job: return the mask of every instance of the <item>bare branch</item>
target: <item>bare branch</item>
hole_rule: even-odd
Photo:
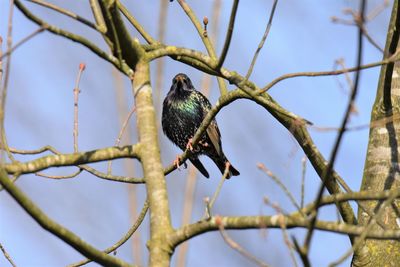
[[[194,199],[194,195],[196,183],[197,169],[194,165],[190,165],[187,176],[186,181],[185,191],[184,198],[184,203],[182,215],[182,221],[181,225],[186,225],[190,223],[192,212]],[[177,253],[177,260],[176,267],[182,267],[186,266],[186,256],[188,248],[188,241],[182,244]]]
[[[0,79],[0,86],[1,90],[0,103],[0,139],[1,145],[5,150],[7,154],[11,161],[15,161],[15,160],[9,150],[5,129],[4,123],[5,117],[5,109],[7,94],[8,84],[10,75],[11,65],[11,55],[7,59],[5,68],[4,81],[1,85],[2,80]],[[9,4],[8,28],[7,31],[7,51],[12,49],[12,38],[13,22],[14,6],[14,2],[15,1],[11,0]],[[2,163],[4,161],[3,152],[1,152],[0,158]],[[1,75],[1,79],[2,77],[4,75]],[[1,71],[3,72],[3,68]]]
[[[305,188],[306,169],[307,163],[307,156],[304,156],[302,159],[302,168],[301,185],[301,198],[300,207],[303,208],[304,206]]]
[[[16,265],[9,254],[8,253],[5,249],[3,245],[0,242],[0,249],[2,252],[4,256],[10,264],[14,267],[16,267]]]
[[[199,35],[205,46],[208,53],[212,60],[214,65],[218,64],[216,55],[215,50],[208,36],[203,34],[203,29],[201,24],[192,10],[188,4],[183,0],[178,0],[178,2],[181,6],[182,8],[190,19],[195,27]],[[217,77],[218,84],[219,86],[221,96],[222,95],[226,94],[228,91],[224,80],[219,77]]]
[[[358,71],[375,67],[379,67],[383,65],[387,65],[388,64],[393,63],[399,60],[399,51],[395,51],[397,52],[388,58],[381,61],[371,63],[350,68],[332,71],[310,72],[305,72],[291,73],[283,75],[275,79],[260,90],[260,93],[268,90],[278,83],[286,79],[297,77],[310,77],[331,76],[345,74],[345,73]]]
[[[209,202],[207,201],[209,203],[206,203],[206,211],[204,217],[206,220],[210,219],[212,215],[212,209],[216,200],[218,197],[224,183],[229,174],[229,169],[230,163],[227,163],[223,174],[221,177],[220,181],[215,192],[214,192],[213,196]]]
[[[124,133],[132,116],[135,112],[136,111],[136,107],[134,105],[133,107],[127,116],[123,123],[117,138],[114,144],[115,146],[119,146],[122,136]],[[109,173],[111,173],[112,161],[109,161],[107,171]]]
[[[266,200],[263,201],[267,203],[266,204],[271,206],[277,213],[279,216],[278,220],[279,220],[282,233],[285,244],[288,248],[289,249],[289,253],[293,262],[294,266],[297,267],[298,265],[295,257],[293,251],[293,246],[290,241],[289,238],[286,227],[284,223],[284,215],[281,208],[278,204],[270,203],[267,198]]]
[[[245,77],[245,81],[249,79],[253,70],[255,64],[258,56],[261,50],[262,49],[267,38],[271,27],[272,26],[272,22],[277,4],[278,2],[278,0],[274,0],[269,18],[269,20],[263,36],[253,57],[252,61]]]
[[[275,182],[283,191],[288,197],[291,202],[298,211],[301,211],[301,208],[292,194],[288,189],[283,183],[279,177],[278,177],[262,163],[258,163],[257,166],[260,170],[261,170]]]
[[[78,167],[102,179],[120,182],[136,184],[143,183],[146,181],[142,178],[139,178],[123,176],[117,176],[109,174],[106,174],[98,171],[93,168],[86,165],[79,165]],[[50,146],[46,146],[35,150],[18,150],[14,148],[9,148],[12,153],[29,155],[27,154],[37,154],[49,151],[55,154],[60,155],[61,153],[54,148]]]
[[[137,184],[145,183],[145,179],[126,176],[119,176],[103,173],[96,170],[86,165],[79,165],[79,168],[83,169],[88,172],[102,179],[113,181],[126,183]]]
[[[224,226],[220,217],[216,215],[215,219],[217,224],[219,228],[219,231],[225,242],[233,249],[237,251],[242,255],[255,263],[259,266],[268,267],[268,265],[263,262],[247,251],[231,238],[229,236],[225,230]]]
[[[58,35],[62,36],[72,41],[77,42],[81,44],[89,49],[95,54],[107,61],[113,64],[114,66],[127,75],[130,76],[133,72],[129,66],[124,63],[120,66],[120,61],[112,55],[109,54],[102,50],[87,39],[83,37],[70,32],[66,31],[54,26],[47,23],[41,19],[31,13],[19,0],[15,0],[15,4],[18,8],[27,18],[35,23],[41,27],[45,28],[46,30]]]
[[[126,18],[135,28],[143,37],[149,44],[152,44],[157,43],[146,31],[140,24],[131,14],[128,10],[121,2],[122,1],[117,1],[117,4],[119,9]]]
[[[104,34],[107,32],[107,28],[105,23],[104,18],[99,5],[98,0],[89,0],[91,8],[93,14],[97,25],[96,26],[100,32]]]
[[[12,53],[20,46],[34,37],[45,30],[42,26],[41,28],[39,28],[24,38],[22,39],[17,43],[9,50],[8,50],[0,56],[0,60],[8,56]]]
[[[283,223],[286,229],[299,228],[307,229],[310,220],[299,215],[299,213],[295,213],[291,215],[283,215],[282,221],[279,220],[279,215],[265,216],[249,216],[227,217],[220,217],[225,229],[251,229],[270,228],[281,229]],[[172,246],[176,246],[185,241],[196,236],[207,232],[219,230],[218,224],[216,222],[216,217],[213,217],[208,220],[203,220],[177,229],[169,235],[168,240]],[[352,225],[352,224],[332,222],[317,220],[315,225],[315,229],[318,230],[341,234],[354,237],[362,235],[366,228],[362,226]],[[380,230],[382,229],[370,231],[365,238],[383,240],[400,238],[400,230]]]
[[[155,106],[158,107],[160,106],[161,102],[162,87],[162,83],[164,76],[164,70],[165,60],[164,58],[160,58],[156,63],[156,74],[155,97]],[[169,4],[167,1],[161,0],[160,3],[160,7],[158,25],[158,40],[160,43],[164,43],[167,24],[167,20],[168,8]]]
[[[357,56],[357,70],[355,74],[354,82],[354,86],[351,93],[344,117],[341,124],[340,130],[335,141],[330,157],[330,159],[326,169],[322,177],[322,182],[318,191],[317,195],[315,199],[316,207],[315,211],[312,214],[311,220],[305,240],[303,246],[303,251],[307,254],[309,250],[310,244],[312,237],[316,220],[317,220],[319,203],[320,203],[328,178],[333,170],[334,165],[339,147],[347,125],[358,90],[358,88],[360,77],[360,66],[362,65],[363,45],[363,32],[360,26],[358,33]],[[360,24],[363,25],[364,21],[364,15],[366,7],[366,1],[362,0],[360,4]],[[354,219],[353,223],[356,224],[358,220]],[[351,242],[354,243],[354,240],[350,237]]]
[[[136,231],[139,227],[143,221],[148,210],[149,206],[148,201],[146,200],[140,213],[136,221],[128,231],[120,240],[110,247],[104,250],[103,252],[108,254],[114,251],[124,244]],[[92,262],[92,260],[86,259],[74,264],[68,265],[68,267],[76,267],[84,265],[88,263]]]
[[[32,218],[46,230],[53,234],[74,248],[79,252],[85,256],[102,265],[109,266],[130,266],[129,264],[117,258],[109,256],[105,253],[98,250],[81,239],[81,238],[59,224],[52,220],[38,207],[17,187],[10,181],[4,169],[0,169],[0,182],[5,189]]]
[[[81,63],[79,66],[79,70],[76,81],[75,86],[74,90],[73,88],[74,98],[74,125],[73,129],[74,145],[74,152],[77,153],[78,151],[78,134],[79,130],[78,125],[78,105],[80,89],[79,90],[79,85],[82,73],[85,69],[85,64]]]
[[[53,10],[59,13],[67,16],[84,24],[97,31],[102,32],[98,26],[86,19],[70,11],[60,7],[54,4],[50,3],[40,0],[26,0],[28,1],[42,6]]]
[[[58,179],[56,180],[63,179],[68,179],[73,178],[80,174],[82,171],[82,169],[78,169],[77,171],[69,175],[50,175],[38,172],[34,174],[37,176],[38,176],[51,179]]]
[[[67,154],[51,155],[40,158],[30,161],[22,163],[13,163],[5,164],[3,167],[6,172],[10,174],[17,173],[24,174],[29,173],[33,173],[52,167],[69,166],[73,166],[82,164],[91,163],[113,159],[122,158],[135,158],[140,159],[140,147],[142,147],[138,144],[136,145],[120,147],[113,147],[78,153],[71,154]]]
[[[223,64],[225,60],[227,53],[228,52],[231,40],[234,27],[235,20],[238,6],[239,2],[239,0],[234,0],[232,7],[228,28],[222,52],[217,64],[216,69],[219,69]]]

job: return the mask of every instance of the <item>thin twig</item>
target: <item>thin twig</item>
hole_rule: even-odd
[[[221,217],[217,216],[216,216],[215,220],[219,228],[219,231],[224,241],[233,249],[237,251],[246,258],[250,260],[259,266],[268,267],[268,265],[257,258],[249,252],[242,247],[236,242],[231,238],[229,236],[225,230]]]
[[[304,205],[305,191],[305,179],[306,175],[307,157],[305,156],[303,156],[302,161],[302,168],[301,185],[301,199],[300,206],[303,210]]]
[[[260,170],[261,170],[275,182],[283,191],[288,197],[291,202],[297,210],[301,212],[301,207],[297,202],[293,195],[283,183],[279,177],[278,177],[262,163],[258,163],[257,166]]]
[[[82,73],[85,69],[85,65],[84,63],[80,63],[79,67],[79,71],[77,77],[74,89],[73,88],[74,98],[74,119],[73,136],[74,152],[77,153],[78,151],[78,135],[79,131],[78,122],[78,113],[79,109],[78,108],[79,94],[80,92],[79,85],[81,78]]]
[[[378,50],[382,53],[384,53],[384,49],[375,41],[369,33],[364,25],[357,25],[361,28],[364,35],[371,44],[372,45]]]
[[[98,171],[93,168],[86,165],[79,165],[78,167],[94,175],[99,178],[107,180],[120,182],[127,183],[136,184],[140,184],[145,183],[145,179],[143,178],[138,178],[126,176],[119,176],[108,174]]]
[[[209,202],[206,206],[206,211],[204,217],[207,220],[211,218],[212,214],[212,209],[216,200],[217,199],[219,195],[223,185],[225,181],[229,174],[229,163],[227,163],[225,169],[223,175],[222,175],[219,183],[216,190],[213,195],[213,196]]]
[[[136,107],[134,105],[131,110],[128,114],[126,118],[123,122],[122,126],[120,130],[117,138],[114,144],[115,146],[119,146],[121,141],[121,139],[124,133],[127,128],[129,122],[132,116],[136,111]],[[112,171],[112,161],[110,161],[108,163],[107,172],[109,175]]]
[[[194,198],[194,194],[196,185],[197,169],[194,165],[190,165],[187,176],[184,197],[184,203],[182,215],[182,225],[186,225],[190,223],[193,208]],[[177,253],[177,260],[176,267],[182,267],[186,266],[186,258],[188,247],[188,242],[184,242],[180,247]]]
[[[352,87],[353,89],[354,84],[353,86],[353,81],[351,80],[350,73],[348,72],[346,73],[344,73],[347,84],[350,90],[351,90]],[[342,58],[335,60],[335,68],[337,64],[338,65],[343,69],[347,69],[345,65],[345,62],[343,58]]]
[[[16,267],[16,265],[9,254],[8,253],[5,249],[3,245],[0,242],[0,249],[2,252],[4,256],[10,264],[14,267]]]
[[[262,88],[258,93],[260,94],[271,89],[275,85],[280,82],[287,79],[297,77],[313,77],[328,76],[332,76],[344,74],[350,72],[354,72],[375,67],[379,67],[385,65],[395,62],[399,60],[399,56],[400,50],[398,51],[388,58],[381,61],[371,63],[367,64],[346,69],[337,70],[331,71],[309,72],[303,72],[291,73],[283,75],[275,79]]]
[[[61,14],[65,15],[74,19],[84,24],[97,31],[100,31],[101,33],[100,28],[99,28],[94,24],[90,21],[70,11],[60,7],[54,4],[50,3],[40,0],[26,0],[28,1],[42,6],[53,10]]]
[[[6,136],[5,128],[4,123],[5,117],[5,113],[6,107],[5,109],[7,94],[8,84],[10,75],[11,67],[11,56],[8,56],[6,62],[3,87],[0,79],[0,83],[1,92],[0,101],[0,140],[2,146],[5,150],[9,158],[14,162],[15,160],[11,153],[10,153]],[[9,7],[8,27],[7,34],[7,51],[12,49],[12,36],[13,24],[14,4],[14,0],[10,0]],[[3,152],[0,156],[2,163],[3,161]]]
[[[284,241],[289,250],[289,253],[293,262],[294,266],[296,267],[298,266],[297,261],[293,252],[294,248],[294,245],[290,242],[286,227],[285,222],[284,214],[281,207],[276,203],[270,203],[267,198],[265,202],[265,203],[274,209],[277,213],[277,220],[282,230],[282,234],[284,239]]]
[[[311,265],[308,256],[308,254],[306,254],[302,251],[302,247],[300,246],[298,241],[297,241],[296,237],[292,236],[292,238],[295,250],[297,251],[299,255],[304,267],[310,267]]]
[[[369,14],[364,15],[364,20],[361,24],[361,22],[359,14],[352,9],[348,8],[344,9],[343,13],[345,13],[345,15],[350,15],[352,16],[352,20],[348,20],[336,17],[337,16],[332,16],[331,18],[333,23],[338,23],[346,25],[356,26],[362,29],[363,34],[372,45],[381,52],[383,53],[385,51],[380,46],[370,35],[367,30],[365,26],[365,23],[370,21],[372,20],[378,15],[386,8],[390,5],[388,0],[384,0],[381,4],[372,9]]]
[[[218,65],[215,49],[207,35],[203,35],[203,29],[201,24],[197,18],[193,11],[187,3],[183,0],[178,0],[178,2],[184,11],[192,22],[198,33],[198,34],[203,42],[203,43],[206,48],[208,54],[211,58],[214,63]],[[228,91],[225,81],[221,77],[217,77],[217,79],[221,95],[225,95]]]
[[[28,150],[22,150],[14,148],[10,148],[10,152],[14,153],[15,154],[30,155],[34,155],[46,152],[47,151],[49,151],[53,153],[54,154],[61,154],[61,153],[51,146],[47,145],[47,146],[42,147],[38,149]]]
[[[339,147],[341,143],[342,138],[344,134],[347,123],[351,113],[353,104],[355,100],[357,94],[360,77],[360,72],[359,70],[355,72],[354,85],[351,94],[341,126],[333,148],[331,154],[329,162],[323,176],[321,184],[315,200],[316,208],[311,217],[310,223],[305,241],[303,245],[303,252],[307,254],[308,253],[318,214],[318,208],[325,188],[325,184],[327,180],[330,176],[334,165]],[[358,33],[357,54],[357,69],[362,65],[363,45],[363,32],[360,26]],[[362,0],[360,4],[360,24],[362,25],[364,21],[364,15],[366,7],[366,1]],[[354,241],[351,237],[352,244]]]
[[[51,179],[70,179],[75,177],[81,173],[83,169],[78,169],[77,171],[69,175],[50,175],[39,172],[35,173],[36,176],[38,176]]]
[[[164,57],[157,60],[156,65],[156,84],[154,90],[155,88],[155,104],[156,108],[159,108],[161,103],[162,88],[162,84],[164,76],[165,57],[164,59]],[[161,0],[160,3],[160,7],[158,25],[158,40],[160,43],[164,43],[165,39],[165,35],[167,26],[167,17],[169,4],[166,0]]]
[[[376,120],[369,123],[346,127],[345,130],[348,131],[356,131],[375,128],[378,127],[382,127],[386,125],[387,123],[394,122],[400,120],[400,114],[394,114],[394,115],[382,118],[383,119]],[[308,127],[313,130],[322,131],[339,131],[340,129],[341,128],[328,126],[322,126],[312,125]]]
[[[27,36],[22,39],[17,43],[9,50],[8,50],[0,56],[0,60],[8,56],[13,52],[20,46],[34,37],[45,30],[43,27],[41,27],[39,28]]]
[[[367,21],[371,21],[372,20],[377,16],[384,11],[384,9],[388,8],[390,4],[390,1],[388,0],[383,0],[379,5],[375,7],[365,16],[365,20]]]
[[[218,62],[216,69],[218,69],[222,66],[224,62],[229,49],[232,36],[233,32],[236,15],[239,2],[239,0],[234,0],[232,7],[229,24],[228,27],[222,52]]]
[[[278,0],[274,0],[267,25],[263,36],[259,44],[253,57],[252,61],[245,77],[245,81],[247,81],[250,77],[252,73],[254,67],[258,56],[261,50],[262,49],[267,38],[271,27],[272,26],[272,22],[277,4],[278,2]]]
[[[142,36],[149,44],[157,43],[146,31],[141,25],[132,15],[128,10],[121,2],[122,1],[117,1],[117,3],[118,7],[122,13],[126,18],[132,25]]]
[[[108,254],[114,251],[124,244],[137,230],[143,221],[148,210],[149,206],[148,200],[146,200],[140,213],[136,221],[128,231],[120,240],[110,247],[104,250],[103,252]],[[88,263],[92,262],[92,260],[87,259],[67,266],[70,267],[76,267],[84,265]]]
[[[121,141],[122,136],[126,130],[129,122],[132,116],[136,111],[136,107],[134,105],[128,115],[124,121],[120,131],[118,135],[118,137],[115,143],[115,146],[119,146],[119,145]]]

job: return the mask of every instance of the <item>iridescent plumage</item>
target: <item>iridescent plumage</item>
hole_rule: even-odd
[[[171,141],[184,151],[188,144],[193,137],[205,117],[211,108],[211,104],[205,96],[199,92],[195,90],[188,76],[181,73],[175,76],[170,90],[163,102],[162,121],[162,127],[164,132]],[[208,178],[209,174],[198,158],[199,155],[204,154],[211,158],[223,174],[228,161],[222,150],[221,141],[221,136],[215,118],[210,124],[198,143],[193,150],[193,154],[189,159],[204,176]],[[241,174],[230,164],[228,178],[233,175],[234,176]]]

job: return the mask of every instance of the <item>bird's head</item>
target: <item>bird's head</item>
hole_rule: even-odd
[[[174,77],[172,81],[172,85],[171,90],[184,92],[185,91],[193,91],[194,89],[194,88],[189,77],[186,74],[180,73]]]

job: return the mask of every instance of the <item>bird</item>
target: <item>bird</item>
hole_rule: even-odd
[[[200,92],[195,89],[189,77],[183,73],[179,73],[172,79],[172,85],[163,102],[162,117],[162,128],[165,135],[184,152],[188,147],[191,151],[191,155],[188,158],[197,169],[207,178],[209,178],[209,174],[199,159],[199,155],[207,155],[216,165],[222,174],[224,174],[225,168],[229,165],[229,172],[226,178],[228,179],[232,176],[240,175],[239,171],[230,164],[222,149],[221,136],[216,120],[214,118],[205,132],[201,137],[197,145],[192,147],[192,139],[205,117],[212,107],[208,99]],[[180,157],[175,162],[179,166]]]

